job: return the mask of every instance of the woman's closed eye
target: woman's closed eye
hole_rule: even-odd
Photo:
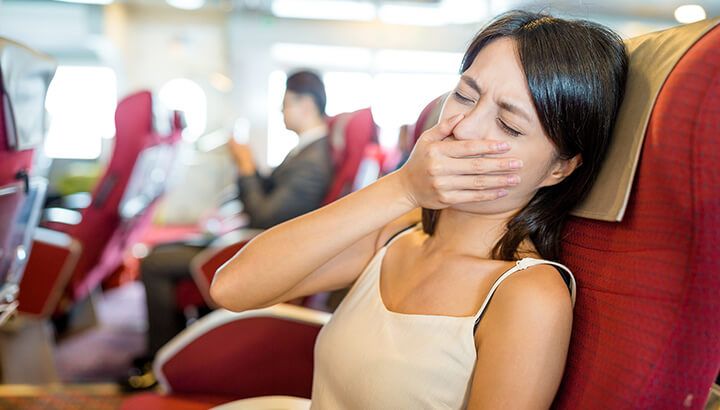
[[[453,97],[461,103],[467,105],[471,105],[475,103],[475,101],[470,98],[463,96],[460,92],[456,91],[453,92]]]
[[[504,122],[499,118],[497,118],[498,123],[505,133],[513,137],[517,137],[521,135],[522,135],[522,133],[510,127]]]

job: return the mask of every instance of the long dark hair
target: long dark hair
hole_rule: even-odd
[[[608,147],[616,116],[623,96],[628,64],[628,59],[622,39],[608,28],[588,21],[559,19],[549,15],[522,11],[511,11],[497,17],[475,36],[463,57],[461,72],[466,72],[482,48],[495,39],[509,37],[515,40],[519,56],[540,123],[554,146],[560,159],[569,159],[580,153],[583,162],[575,171],[558,184],[541,188],[524,208],[511,218],[506,227],[506,231],[492,249],[492,259],[516,260],[519,246],[526,238],[530,238],[541,257],[559,260],[561,235],[567,215],[588,193],[599,172],[600,166]],[[433,234],[440,215],[440,210],[423,209],[423,229],[429,236]]]

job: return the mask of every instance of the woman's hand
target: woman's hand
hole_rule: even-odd
[[[415,146],[408,160],[398,172],[411,202],[417,206],[432,209],[441,209],[460,203],[494,200],[507,195],[507,188],[519,184],[519,175],[513,173],[522,166],[522,161],[506,158],[488,158],[484,155],[508,153],[510,146],[506,143],[488,140],[445,140],[464,116],[459,114],[442,121],[422,134]]]

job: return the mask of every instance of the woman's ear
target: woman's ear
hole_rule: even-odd
[[[582,158],[580,154],[578,154],[571,158],[566,160],[559,159],[555,161],[548,176],[541,182],[540,186],[543,187],[555,185],[562,181],[576,169],[582,165]]]

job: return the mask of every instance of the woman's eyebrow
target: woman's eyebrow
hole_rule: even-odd
[[[472,78],[466,75],[462,75],[460,79],[479,94],[483,94],[480,87],[476,81]]]
[[[531,122],[530,117],[526,112],[526,111],[521,108],[520,107],[509,102],[504,100],[502,100],[497,103],[501,108],[514,114],[518,115],[526,120],[526,121]]]
[[[514,104],[510,102],[505,100],[501,100],[498,104],[500,108],[512,113],[518,115],[526,120],[526,121],[531,122],[531,118],[525,110]],[[460,79],[479,94],[482,94],[482,90],[478,83],[472,78],[466,75],[462,75]]]

